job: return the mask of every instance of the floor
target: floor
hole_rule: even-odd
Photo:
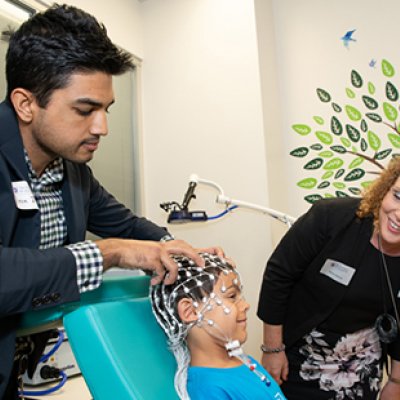
[[[80,375],[69,378],[63,387],[55,393],[49,394],[39,398],[42,400],[46,399],[53,400],[91,400],[92,397],[88,389],[82,376]],[[38,387],[25,387],[26,390],[45,390],[55,385],[54,384],[50,384]],[[34,398],[39,400],[38,396]]]

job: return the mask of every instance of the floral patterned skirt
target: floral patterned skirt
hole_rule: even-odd
[[[382,352],[378,336],[374,328],[369,328],[350,334],[342,335],[314,330],[303,338],[294,346],[286,351],[289,362],[289,378],[281,387],[288,400],[343,400],[347,399],[356,400],[373,400],[377,399],[382,378],[382,368],[381,364]]]

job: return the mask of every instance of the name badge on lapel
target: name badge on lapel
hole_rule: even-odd
[[[355,269],[346,265],[342,263],[331,259],[327,259],[320,271],[323,274],[327,276],[337,282],[346,286],[348,286],[355,272]]]
[[[18,181],[16,182],[12,182],[12,185],[15,202],[18,209],[25,210],[32,210],[39,209],[35,199],[33,194],[27,182],[25,181]]]

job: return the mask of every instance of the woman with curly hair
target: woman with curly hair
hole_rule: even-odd
[[[365,192],[362,198],[346,198],[326,199],[316,202],[307,213],[300,217],[283,238],[268,261],[264,274],[258,308],[258,316],[264,323],[264,341],[261,347],[263,353],[262,364],[280,384],[286,397],[291,400],[313,400],[374,399],[389,400],[400,399],[400,337],[399,333],[400,283],[400,157],[394,157],[387,167]],[[391,360],[389,379],[381,391],[382,368],[388,354]]]

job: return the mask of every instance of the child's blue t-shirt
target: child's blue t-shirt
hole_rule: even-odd
[[[271,383],[268,387],[260,378],[257,374],[250,370],[246,365],[230,368],[189,367],[188,372],[187,389],[191,400],[220,400],[229,399],[234,400],[238,399],[243,400],[286,400],[279,386],[262,366],[252,358],[250,359],[257,365],[256,369],[264,374]]]

